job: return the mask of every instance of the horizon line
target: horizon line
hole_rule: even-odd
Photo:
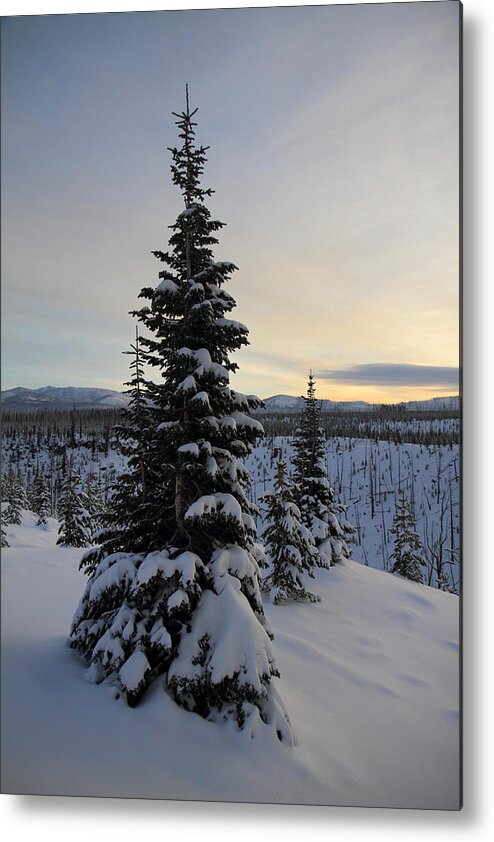
[[[445,395],[439,395],[435,394],[428,398],[411,398],[407,400],[383,400],[371,401],[357,398],[346,400],[341,400],[330,398],[316,398],[320,402],[330,402],[336,404],[366,404],[370,406],[390,406],[417,402],[422,403],[434,400],[445,400],[449,398],[462,398],[459,389]],[[129,391],[124,389],[120,390],[110,387],[103,386],[81,385],[76,386],[71,384],[60,386],[55,386],[49,384],[42,386],[13,386],[1,389],[1,394],[17,390],[23,390],[36,392],[45,389],[90,389],[124,395]],[[264,401],[274,398],[281,397],[292,398],[297,400],[305,396],[302,394],[291,394],[283,392],[276,392],[259,398]],[[235,389],[233,391],[239,391]]]

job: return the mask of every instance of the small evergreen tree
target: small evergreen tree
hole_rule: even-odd
[[[20,477],[12,471],[7,478],[7,488],[6,492],[7,504],[3,512],[3,520],[4,524],[20,525],[22,522],[22,510],[28,509],[28,502],[26,493]]]
[[[34,478],[28,497],[29,507],[30,511],[37,515],[38,512],[39,503],[38,496],[38,491],[40,475],[39,471],[37,471]]]
[[[417,582],[423,583],[423,578],[421,570],[426,564],[421,541],[415,529],[415,523],[410,503],[402,491],[397,502],[392,526],[389,531],[394,536],[394,547],[391,557],[395,561],[391,572]]]
[[[61,494],[58,503],[57,512],[60,523],[57,545],[62,546],[86,547],[90,540],[90,529],[89,516],[84,504],[84,498],[81,488],[81,480],[73,465],[73,457],[71,456],[68,465],[67,472],[62,485]]]
[[[295,500],[301,513],[303,521],[313,534],[318,552],[315,562],[316,566],[326,568],[351,554],[345,539],[349,537],[354,530],[350,523],[345,519],[346,507],[336,502],[334,492],[329,483],[326,464],[324,432],[320,425],[320,408],[315,397],[315,382],[311,371],[309,375],[307,394],[304,398],[305,405],[299,428],[295,434],[294,445],[295,453],[293,462],[294,466]]]
[[[455,589],[451,583],[449,578],[447,572],[443,570],[438,577],[437,586],[438,589],[449,593],[456,593]]]
[[[93,541],[93,536],[99,532],[104,516],[105,507],[100,493],[96,479],[90,474],[88,474],[84,485],[83,498],[83,503],[88,515],[88,527],[91,544]]]
[[[13,490],[12,494],[17,500],[21,510],[29,510],[29,503],[27,494],[26,489],[26,481],[23,481],[20,470],[16,472],[14,483],[13,486]]]
[[[280,739],[291,740],[290,727],[271,679],[278,675],[260,595],[254,507],[247,497],[249,474],[243,462],[263,429],[250,413],[261,402],[232,390],[228,379],[237,367],[229,355],[248,343],[246,326],[226,317],[236,304],[224,287],[236,267],[230,262],[213,260],[212,248],[222,223],[212,218],[203,200],[213,192],[200,186],[207,147],[195,147],[195,111],[190,111],[187,94],[186,110],[176,116],[182,146],[171,149],[173,182],[180,188],[185,205],[173,226],[168,251],[154,253],[163,266],[157,287],[142,289],[140,296],[149,302],[135,313],[148,332],[136,341],[130,405],[119,434],[120,447],[128,456],[128,469],[113,489],[109,515],[96,553],[82,559],[90,577],[71,628],[71,645],[81,650],[91,662],[90,674],[95,681],[106,679],[116,682],[130,705],[137,704],[155,677],[164,673],[167,687],[178,704],[207,718],[236,720],[241,727],[248,717],[257,716],[274,727]],[[158,383],[144,378],[142,360],[160,375]]]
[[[9,483],[8,476],[2,473],[0,483],[0,501],[3,502],[7,500],[8,496]]]
[[[30,505],[33,512],[38,515],[37,526],[47,527],[47,518],[52,514],[51,509],[51,493],[47,482],[43,475],[39,474],[34,478],[31,494]]]
[[[6,532],[2,524],[1,528],[0,545],[0,547],[9,547],[9,544],[8,544]]]
[[[105,506],[100,507],[99,517],[95,519],[96,530],[92,536],[96,545],[83,555],[80,565],[91,575],[103,557],[131,546],[136,551],[149,549],[154,535],[163,520],[163,506],[158,506],[159,483],[163,481],[163,473],[158,464],[153,464],[153,458],[158,458],[151,446],[159,424],[158,413],[150,395],[154,386],[144,378],[145,353],[144,353],[137,326],[135,344],[131,344],[130,350],[122,353],[131,355],[131,378],[126,384],[130,402],[123,414],[122,422],[114,428],[117,446],[121,454],[126,457],[126,468],[118,477]],[[165,512],[174,506],[168,502]]]
[[[45,528],[48,526],[48,517],[52,516],[51,501],[51,494],[50,489],[46,481],[44,479],[40,491],[40,497],[38,517],[36,525]]]
[[[273,492],[264,494],[264,499],[267,503],[267,524],[263,535],[272,566],[264,585],[269,592],[271,602],[277,604],[285,600],[309,600],[313,602],[319,601],[317,597],[305,589],[303,582],[304,574],[313,577],[313,569],[317,561],[317,552],[312,532],[302,523],[300,512],[293,500],[293,493],[286,476],[286,466],[281,457],[277,464]]]
[[[3,510],[2,515],[2,520],[5,525],[20,525],[22,522],[21,507],[20,507],[18,499],[14,498],[9,501],[7,505]]]

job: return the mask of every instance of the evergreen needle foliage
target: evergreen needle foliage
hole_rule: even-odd
[[[15,473],[11,467],[5,479],[3,493],[8,504],[2,512],[2,520],[5,525],[20,525],[22,522],[22,510],[28,509],[28,499],[22,482],[18,474]]]
[[[51,496],[47,481],[42,474],[38,473],[33,482],[30,503],[31,510],[38,515],[37,526],[43,527],[47,527],[47,519],[51,514]]]
[[[394,548],[391,557],[394,561],[392,572],[414,581],[422,583],[424,579],[420,568],[426,566],[426,561],[420,539],[415,529],[415,522],[410,502],[402,492],[398,499],[394,518],[390,533],[394,535]]]
[[[321,410],[315,396],[315,381],[311,371],[309,375],[307,394],[304,398],[305,405],[299,428],[296,433],[294,443],[295,452],[294,463],[295,500],[301,512],[303,521],[313,534],[318,552],[314,562],[316,566],[326,568],[351,554],[345,539],[354,532],[353,526],[345,519],[346,509],[344,505],[336,503],[334,492],[329,483],[326,462],[325,437],[320,424],[320,416]]]
[[[73,457],[71,456],[69,461],[68,470],[62,486],[62,491],[59,499],[57,513],[60,521],[59,534],[57,544],[63,546],[84,547],[88,545],[90,540],[90,521],[81,487],[80,475],[75,470],[73,464]]]
[[[230,389],[229,376],[237,367],[229,355],[248,343],[248,328],[228,317],[236,303],[225,287],[235,267],[230,261],[214,261],[212,248],[224,223],[214,220],[204,202],[213,192],[200,185],[208,148],[195,145],[195,110],[190,111],[187,94],[186,110],[175,115],[181,144],[172,150],[172,180],[182,194],[184,206],[172,227],[168,250],[154,252],[161,265],[158,285],[140,291],[146,304],[134,313],[144,328],[131,349],[130,406],[117,434],[121,450],[128,458],[128,468],[116,484],[98,546],[82,559],[90,578],[71,627],[71,645],[81,650],[91,662],[90,674],[96,682],[106,679],[117,683],[130,705],[137,704],[155,677],[164,673],[166,687],[180,705],[207,718],[234,719],[242,726],[252,715],[272,724],[281,739],[292,740],[289,725],[271,680],[277,672],[259,589],[255,519],[257,511],[246,495],[250,477],[243,461],[264,429],[250,414],[261,402]],[[154,372],[155,379],[146,378],[145,371]]]
[[[313,536],[307,527],[301,522],[301,514],[293,499],[293,492],[287,479],[285,464],[281,458],[277,464],[276,475],[273,492],[265,494],[264,498],[267,503],[267,526],[264,532],[264,537],[271,562],[272,568],[265,582],[265,588],[269,591],[271,603],[277,604],[285,600],[308,600],[314,602],[319,601],[317,597],[306,590],[303,584],[304,573],[313,578],[313,569],[316,563],[317,553]]]

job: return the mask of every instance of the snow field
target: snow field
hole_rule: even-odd
[[[458,809],[459,793],[459,598],[350,561],[326,571],[318,571],[310,587],[322,598],[319,604],[264,605],[274,635],[273,651],[282,677],[274,682],[290,717],[297,743],[293,749],[279,742],[274,732],[255,719],[241,732],[233,722],[218,725],[180,709],[157,681],[139,708],[131,709],[115,697],[115,688],[86,682],[80,656],[65,645],[71,620],[85,583],[85,575],[78,571],[81,550],[56,546],[57,522],[50,518],[47,531],[36,527],[34,515],[25,511],[22,526],[7,527],[8,548],[2,551],[2,775],[4,792],[184,799]]]

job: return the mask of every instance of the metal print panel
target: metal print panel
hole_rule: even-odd
[[[461,4],[453,1],[361,5],[15,17],[2,19],[3,386],[2,403],[2,789],[10,793],[456,810],[460,808],[460,598],[461,586],[459,337]]]

